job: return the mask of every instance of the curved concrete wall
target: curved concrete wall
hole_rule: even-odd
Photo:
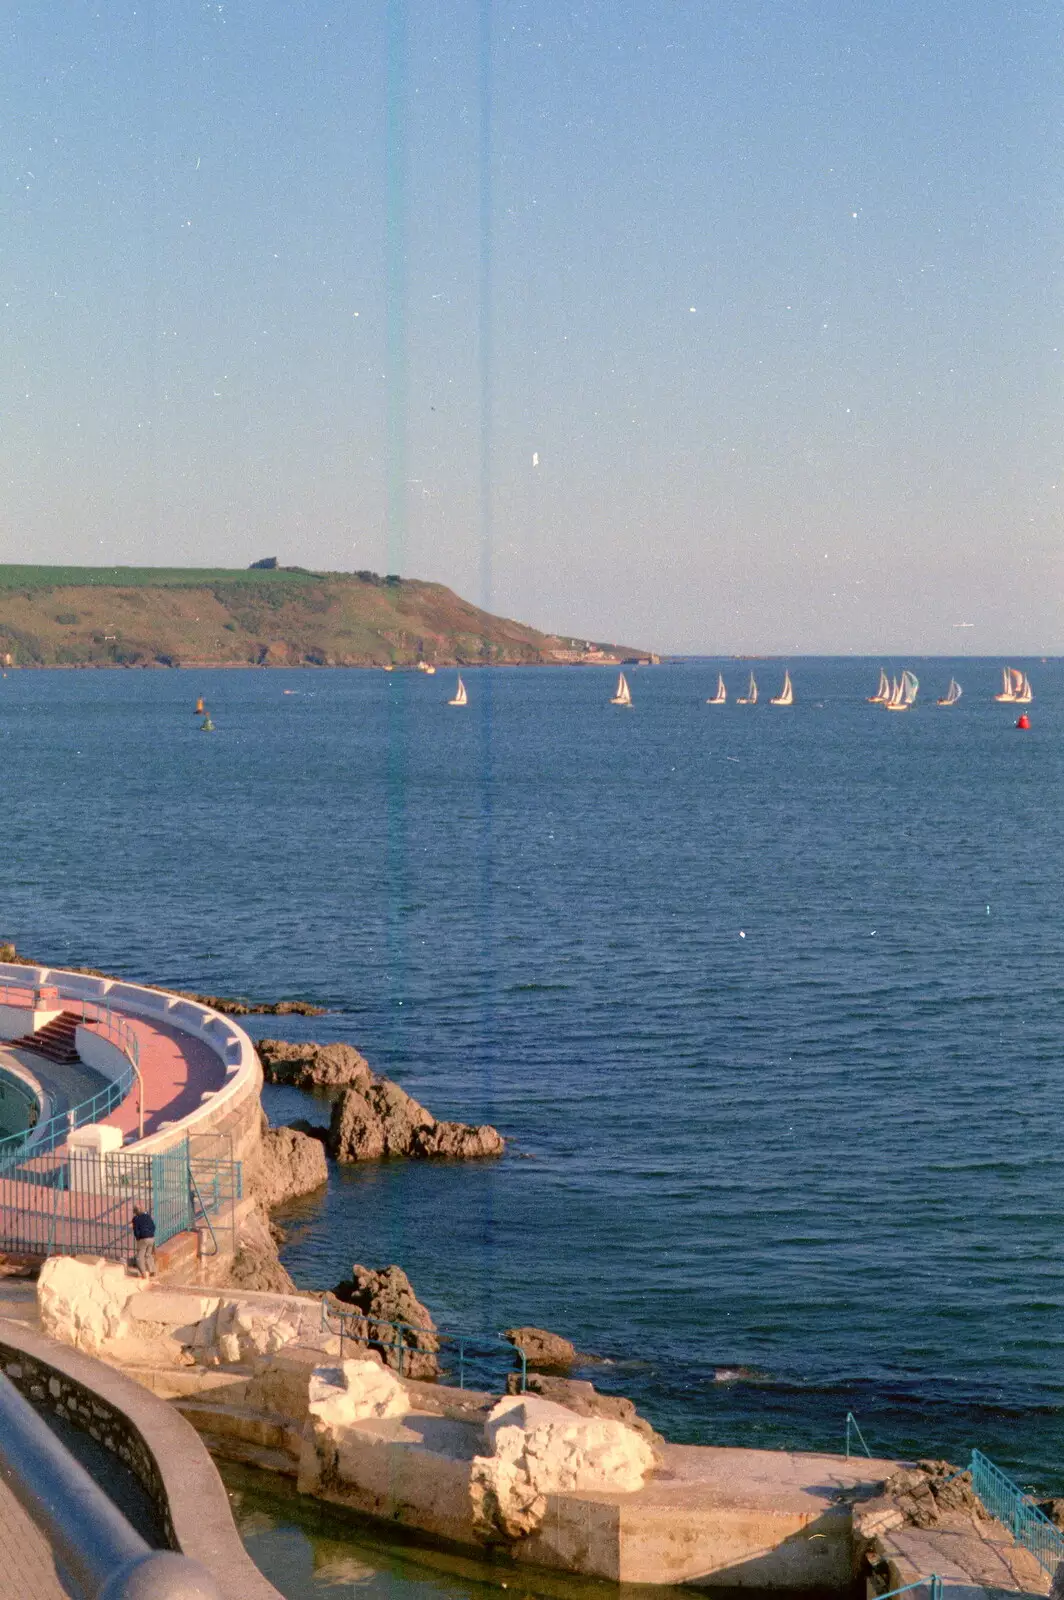
[[[251,1038],[228,1018],[201,1004],[140,985],[56,969],[0,963],[0,981],[26,986],[54,985],[62,997],[78,1001],[86,1000],[172,1027],[201,1039],[219,1057],[225,1069],[225,1081],[219,1089],[210,1093],[199,1108],[128,1148],[147,1153],[162,1151],[187,1134],[216,1133],[232,1140],[234,1159],[243,1159],[259,1143],[261,1128],[259,1097],[263,1074]],[[114,1072],[102,1065],[98,1068],[111,1078]],[[97,1045],[106,1046],[110,1043],[96,1036]]]
[[[127,1464],[151,1496],[170,1535],[171,1547],[200,1561],[212,1574],[228,1600],[284,1600],[249,1559],[234,1525],[226,1491],[207,1452],[191,1425],[166,1403],[104,1363],[35,1334],[21,1324],[0,1321],[0,1368],[38,1409],[47,1408],[86,1431]]]

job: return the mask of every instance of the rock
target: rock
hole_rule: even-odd
[[[528,1368],[556,1371],[566,1371],[578,1360],[578,1353],[572,1343],[560,1336],[539,1328],[523,1326],[503,1330],[503,1337],[524,1351]]]
[[[363,1094],[356,1089],[346,1089],[333,1105],[328,1136],[328,1148],[336,1161],[348,1163],[379,1158],[384,1155],[386,1146],[385,1132],[378,1114]]]
[[[402,1383],[376,1359],[344,1360],[338,1368],[316,1368],[310,1377],[308,1413],[316,1426],[336,1427],[372,1417],[406,1416],[410,1409],[409,1397]]]
[[[344,1343],[351,1339],[379,1351],[385,1363],[396,1370],[401,1369],[404,1376],[418,1380],[438,1377],[439,1370],[437,1356],[439,1345],[431,1315],[426,1307],[418,1301],[405,1272],[395,1264],[377,1272],[357,1264],[352,1267],[352,1278],[339,1283],[332,1292],[338,1301],[361,1312],[361,1317],[345,1319]],[[400,1330],[390,1324],[403,1324]]]
[[[237,1243],[238,1247],[227,1280],[230,1286],[243,1289],[292,1294],[297,1292],[294,1282],[279,1260],[277,1242],[264,1205],[260,1203],[246,1213],[241,1222]]]
[[[384,1155],[398,1157],[470,1159],[501,1155],[506,1143],[494,1128],[437,1121],[431,1113],[398,1085],[386,1079],[375,1078],[363,1088],[348,1088],[334,1101],[327,1142],[331,1154],[340,1162],[380,1159]]]
[[[962,1511],[977,1521],[988,1520],[988,1514],[973,1490],[970,1472],[962,1472],[946,1461],[922,1460],[914,1467],[899,1468],[884,1482],[883,1493],[897,1506],[906,1523],[921,1528],[930,1528],[938,1525],[943,1511],[951,1512]]]
[[[256,1046],[267,1082],[288,1084],[306,1090],[332,1093],[348,1087],[367,1088],[374,1076],[366,1059],[352,1046],[339,1042],[321,1045],[316,1043],[295,1043],[274,1039],[263,1039]]]
[[[490,1411],[484,1434],[491,1453],[473,1459],[470,1488],[476,1531],[487,1541],[520,1539],[537,1530],[546,1515],[548,1494],[580,1491],[638,1491],[655,1464],[654,1454],[646,1440],[621,1422],[596,1417],[584,1418],[544,1398],[526,1396],[503,1399]]]
[[[412,1153],[419,1135],[430,1133],[436,1126],[436,1120],[432,1114],[397,1084],[387,1079],[375,1078],[364,1092],[366,1100],[378,1117],[384,1133],[385,1151],[388,1155],[403,1156]]]
[[[265,1129],[259,1146],[245,1163],[245,1170],[248,1192],[270,1207],[277,1206],[292,1198],[312,1192],[328,1182],[328,1169],[325,1151],[320,1141],[292,1128],[282,1127]]]
[[[419,1129],[415,1138],[414,1147],[406,1153],[417,1156],[464,1160],[501,1156],[505,1149],[505,1140],[492,1125],[475,1126],[452,1122],[437,1122],[430,1130]]]
[[[327,1148],[329,1139],[329,1128],[302,1118],[293,1120],[287,1126],[297,1132],[303,1133],[308,1137],[317,1140]]]
[[[637,1412],[634,1402],[625,1397],[602,1394],[589,1382],[531,1372],[528,1378],[526,1392],[540,1396],[564,1407],[580,1417],[599,1417],[620,1422],[636,1431],[648,1442],[656,1456],[665,1441]],[[507,1379],[507,1389],[510,1394],[519,1394],[520,1375],[512,1372]]]
[[[1064,1500],[1058,1497],[1039,1502],[1039,1508],[1056,1527],[1064,1529]]]
[[[98,1354],[106,1343],[129,1332],[126,1304],[143,1287],[143,1279],[127,1277],[125,1266],[102,1258],[54,1256],[43,1262],[38,1280],[37,1299],[42,1329],[49,1336],[91,1354]]]

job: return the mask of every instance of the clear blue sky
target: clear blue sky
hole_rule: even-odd
[[[266,553],[313,567],[380,569],[437,578],[496,609],[542,626],[675,650],[1064,652],[1062,477],[1062,26],[1058,0],[660,0],[655,4],[410,0],[362,6],[330,0],[116,0],[55,4],[8,7],[0,37],[3,223],[0,239],[0,560],[242,565]]]

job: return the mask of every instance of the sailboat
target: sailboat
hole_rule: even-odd
[[[948,689],[946,695],[937,701],[937,706],[951,706],[956,704],[962,696],[962,689],[955,679],[951,677]]]
[[[1030,704],[1033,699],[1033,691],[1029,679],[1026,674],[1019,674],[1020,680],[1015,697],[1015,703],[1020,704]]]
[[[455,696],[448,701],[448,705],[464,707],[468,704],[468,698],[466,689],[460,674],[457,680]]]
[[[907,711],[914,704],[919,688],[918,679],[907,669],[902,672],[901,678],[895,681],[892,687],[891,697],[885,704],[885,709],[889,711]]]
[[[741,705],[753,705],[757,704],[758,692],[756,681],[752,671],[750,675],[747,697],[738,697],[737,703]]]
[[[194,714],[203,716],[206,710],[203,697],[201,696],[197,698],[194,711]]]
[[[1023,682],[1024,675],[1015,669],[1007,667],[1003,669],[1002,691],[994,696],[996,702],[1014,703]]]
[[[707,699],[705,703],[709,705],[722,705],[726,703],[727,697],[726,690],[722,675],[718,673],[718,683],[715,696]]]
[[[615,695],[610,699],[610,704],[619,706],[632,707],[631,693],[625,675],[620,672]]]
[[[427,675],[434,675],[436,670],[435,666],[423,660],[417,661],[417,670]]]
[[[789,707],[794,704],[793,688],[788,669],[786,669],[780,696],[770,699],[769,705]]]
[[[873,696],[867,697],[868,703],[877,704],[886,704],[891,697],[892,685],[884,669],[881,667],[878,688]]]
[[[211,732],[216,731],[212,720],[208,711],[204,720],[200,725],[200,731],[206,731]]]

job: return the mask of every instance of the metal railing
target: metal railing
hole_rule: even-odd
[[[1049,1575],[1053,1575],[1064,1556],[1064,1535],[1028,1495],[980,1451],[973,1449],[969,1466],[973,1490],[987,1511],[1007,1528],[1017,1543],[1031,1552]]]
[[[138,1084],[139,1133],[143,1136],[144,1097],[139,1065],[139,1045],[135,1034],[125,1019],[105,1005],[84,999],[72,999],[59,996],[56,1008],[74,1014],[95,1033],[117,1046],[126,1057],[128,1068],[94,1096],[20,1132],[0,1138],[0,1174],[18,1164],[29,1151],[36,1155],[46,1154],[64,1143],[73,1129],[102,1119],[125,1100],[134,1082]],[[0,984],[0,1004],[33,1011],[37,989],[4,982]]]
[[[321,1322],[323,1330],[340,1335],[340,1360],[344,1357],[345,1340],[355,1346],[377,1350],[387,1358],[390,1352],[395,1356],[394,1366],[401,1378],[408,1358],[420,1354],[447,1354],[457,1362],[458,1388],[464,1389],[468,1369],[494,1357],[505,1355],[516,1362],[520,1375],[519,1392],[524,1393],[527,1387],[527,1359],[522,1349],[496,1333],[467,1333],[384,1320],[327,1297],[322,1302]],[[423,1335],[435,1342],[436,1349],[417,1345],[417,1335]]]
[[[845,1454],[848,1459],[853,1454],[852,1445],[854,1439],[858,1443],[866,1456],[871,1458],[871,1452],[864,1438],[857,1421],[851,1410],[846,1415]]]
[[[895,1597],[917,1590],[927,1589],[929,1593],[929,1600],[942,1600],[943,1590],[943,1579],[937,1574],[932,1574],[927,1577],[877,1596],[875,1600],[895,1600]]]
[[[74,1592],[85,1600],[195,1600],[223,1600],[211,1572],[197,1562],[170,1550],[153,1550],[64,1446],[6,1377],[0,1375],[0,1476],[46,1539]]]
[[[119,1261],[127,1260],[131,1250],[130,1224],[134,1205],[151,1213],[155,1221],[157,1246],[196,1226],[197,1212],[214,1233],[213,1220],[223,1216],[227,1204],[241,1193],[241,1164],[190,1158],[187,1138],[161,1153],[70,1151],[41,1155],[31,1151],[22,1164],[0,1172],[0,1249],[23,1255],[92,1254]],[[201,1176],[206,1165],[209,1177]]]

